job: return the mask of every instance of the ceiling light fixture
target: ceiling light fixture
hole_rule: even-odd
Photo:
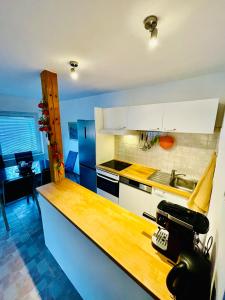
[[[158,43],[157,37],[158,33],[157,25],[158,21],[158,18],[156,16],[152,15],[151,15],[147,17],[143,20],[145,29],[149,31],[150,33],[150,37],[149,44],[150,48],[154,48]]]
[[[79,79],[78,78],[78,74],[76,70],[76,69],[78,66],[78,62],[76,61],[70,61],[69,63],[71,67],[70,72],[71,70],[71,78],[75,80]]]

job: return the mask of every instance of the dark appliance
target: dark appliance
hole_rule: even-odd
[[[100,166],[104,166],[115,170],[120,171],[130,166],[131,166],[131,164],[124,162],[116,160],[112,159],[114,160],[111,160],[101,164]]]
[[[184,251],[180,253],[177,263],[171,270],[168,275],[166,280],[167,286],[170,292],[174,295],[176,300],[197,300],[201,299],[208,300],[210,299],[210,292],[211,280],[210,276],[211,272],[211,264],[207,256],[202,253],[194,251]]]
[[[208,232],[209,227],[209,223],[208,219],[204,215],[186,208],[182,206],[162,200],[157,207],[156,219],[147,213],[143,213],[142,215],[155,221],[160,225],[157,230],[152,237],[152,246],[158,251],[170,259],[174,262],[176,262],[181,251],[186,250],[193,250],[197,244],[198,239],[197,238],[199,233],[204,234]]]
[[[119,200],[119,175],[115,174],[112,173],[98,168],[97,171],[97,193],[102,196],[108,199],[113,202],[118,204]]]
[[[95,131],[95,122],[92,120],[77,120],[78,138],[79,159],[80,169],[80,184],[85,187],[95,192],[96,192],[96,154]]]
[[[101,164],[100,163],[100,168],[97,169],[97,193],[113,202],[118,204],[119,202],[119,182],[120,176],[117,174],[113,173],[113,170],[120,171],[132,165],[130,164],[122,161],[114,160],[114,159]],[[106,167],[112,169],[112,172],[109,171],[104,169],[101,169],[101,166]]]
[[[132,187],[138,189],[142,191],[144,191],[150,194],[152,193],[152,187],[138,182],[134,180],[124,177],[120,176],[120,182]]]

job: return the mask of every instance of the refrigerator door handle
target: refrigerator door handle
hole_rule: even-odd
[[[85,140],[87,137],[87,129],[85,125],[84,130]]]

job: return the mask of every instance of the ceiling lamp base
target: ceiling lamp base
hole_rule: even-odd
[[[152,15],[151,15],[147,17],[146,17],[143,22],[144,22],[145,29],[151,31],[149,32],[153,32],[156,27],[157,27],[158,19],[156,16]]]
[[[78,66],[78,62],[76,61],[70,61],[69,63],[71,67],[71,78],[75,80],[79,79],[78,78],[78,74],[76,70],[76,69]]]
[[[152,15],[151,15],[147,17],[143,21],[145,29],[149,31],[150,33],[150,37],[149,44],[150,48],[154,48],[158,43],[157,37],[158,33],[157,25],[158,21],[158,18],[156,16]]]
[[[69,63],[71,67],[75,68],[78,67],[78,62],[76,61],[70,61]]]

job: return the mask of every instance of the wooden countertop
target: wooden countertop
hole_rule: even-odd
[[[155,224],[131,213],[119,206],[89,190],[67,179],[63,179],[61,183],[51,183],[38,188],[37,191],[50,203],[88,237],[110,257],[140,285],[151,294],[160,299],[166,300],[171,298],[170,294],[166,286],[166,277],[172,266],[163,255],[159,254],[151,245],[151,237],[156,228]]]
[[[164,190],[164,191],[178,195],[188,199],[191,197],[192,193],[185,191],[166,185],[153,181],[152,181],[147,178],[158,170],[156,169],[138,164],[132,164],[132,165],[128,167],[121,171],[117,171],[114,169],[99,165],[96,167],[113,173],[114,173],[139,182],[149,186],[151,186]]]

